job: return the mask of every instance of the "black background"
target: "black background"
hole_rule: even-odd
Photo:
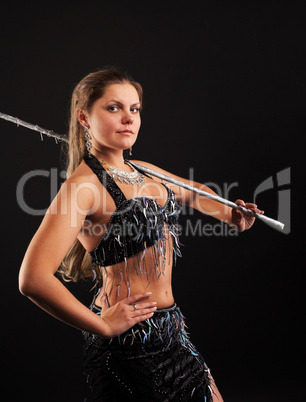
[[[183,255],[174,270],[174,295],[187,320],[191,338],[209,365],[225,401],[302,401],[304,315],[302,308],[303,227],[304,221],[302,161],[305,129],[305,63],[305,16],[301,1],[204,2],[201,6],[190,1],[173,5],[154,2],[102,2],[93,3],[50,4],[4,6],[1,10],[1,44],[0,111],[60,133],[67,133],[70,95],[75,84],[88,73],[108,64],[117,65],[130,72],[144,87],[144,106],[141,131],[133,155],[134,159],[146,160],[186,178],[193,167],[196,181],[217,183],[221,187],[226,183],[239,183],[230,193],[228,198],[252,201],[255,189],[262,181],[284,169],[291,167],[291,231],[285,235],[257,221],[252,230],[237,236],[182,236]],[[80,333],[49,316],[19,294],[17,281],[19,268],[28,244],[43,216],[32,216],[21,209],[16,200],[17,183],[24,174],[35,169],[57,169],[59,188],[61,181],[61,147],[48,137],[41,141],[39,134],[1,120],[0,129],[2,142],[1,163],[2,260],[1,297],[2,378],[8,389],[9,401],[24,398],[33,401],[83,401],[82,359],[82,337]],[[50,177],[36,177],[25,185],[24,199],[32,208],[45,209],[51,201]],[[277,188],[261,194],[257,201],[268,216],[277,218]],[[84,303],[89,303],[91,282],[69,286]],[[214,222],[198,213],[182,218],[183,225],[190,218],[195,225],[200,218],[203,225]]]

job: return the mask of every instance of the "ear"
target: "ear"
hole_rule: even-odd
[[[77,117],[80,123],[83,127],[87,127],[89,128],[87,113],[82,109],[77,109],[76,113],[77,115]]]

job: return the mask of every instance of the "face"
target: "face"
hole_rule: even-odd
[[[78,115],[81,125],[89,127],[89,132],[92,137],[92,148],[100,152],[111,151],[121,151],[130,148],[136,141],[141,122],[140,115],[140,103],[138,94],[134,86],[127,84],[112,84],[107,87],[104,95],[94,103],[89,113],[81,111]]]

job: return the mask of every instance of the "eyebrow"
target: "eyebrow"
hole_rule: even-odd
[[[118,101],[120,100],[114,99],[112,99],[110,100],[105,103],[106,105],[110,103],[116,103],[121,106],[123,106],[122,102]],[[131,106],[141,105],[141,104],[139,101],[130,105]]]

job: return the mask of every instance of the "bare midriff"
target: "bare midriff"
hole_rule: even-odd
[[[174,304],[174,300],[172,290],[172,266],[173,264],[171,252],[167,249],[166,259],[164,262],[164,267],[160,267],[160,271],[156,273],[155,262],[155,257],[151,246],[146,251],[145,256],[146,272],[140,272],[137,260],[137,256],[132,256],[127,260],[115,265],[106,267],[101,269],[103,281],[103,285],[100,293],[95,300],[96,305],[101,306],[101,298],[105,291],[108,298],[109,306],[112,306],[129,296],[152,291],[152,295],[145,301],[153,301],[157,303],[157,308],[163,308],[168,307]],[[161,255],[161,264],[164,258]]]

